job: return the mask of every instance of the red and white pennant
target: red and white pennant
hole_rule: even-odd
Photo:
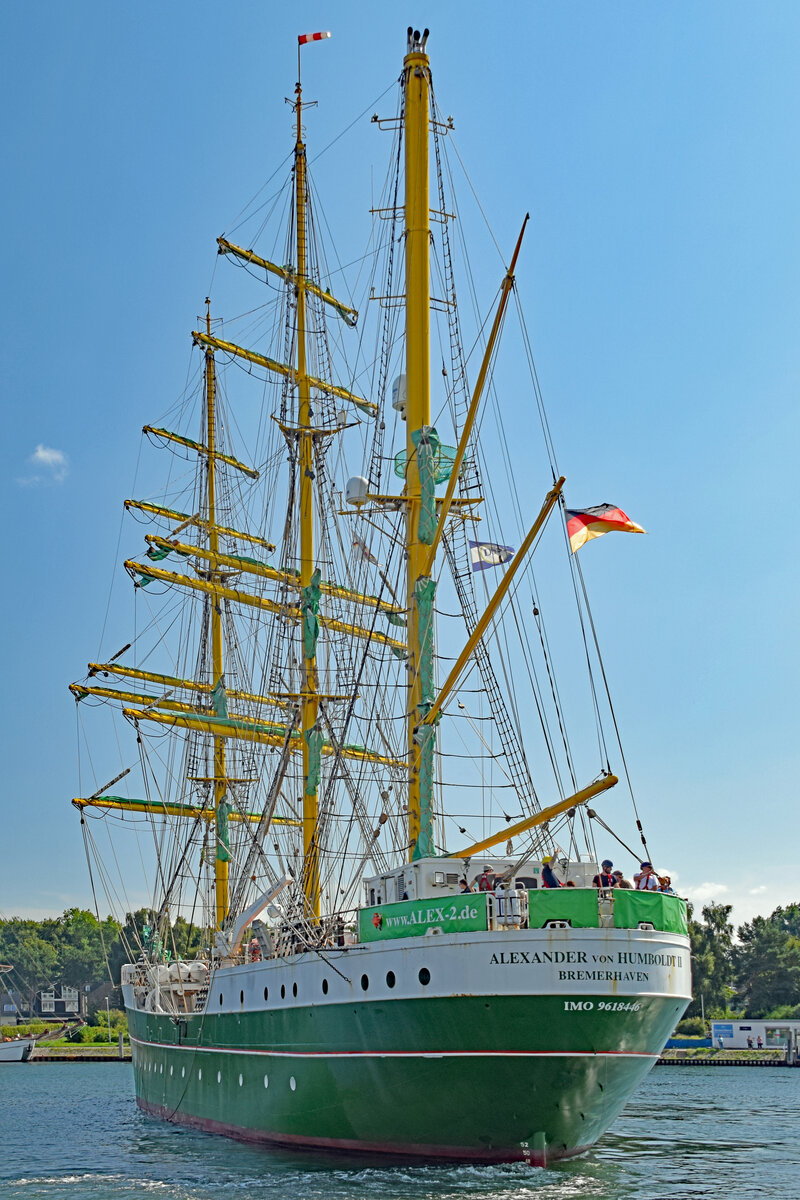
[[[331,37],[330,31],[325,31],[321,32],[317,32],[300,35],[298,35],[298,45],[302,45],[311,42],[327,39]]]

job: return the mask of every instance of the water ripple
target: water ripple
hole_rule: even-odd
[[[538,1171],[521,1164],[490,1166],[415,1165],[387,1166],[380,1161],[269,1151],[171,1126],[143,1115],[133,1103],[130,1068],[123,1064],[39,1064],[5,1068],[2,1075],[3,1135],[0,1162],[0,1200],[117,1200],[148,1196],[160,1200],[462,1200],[762,1200],[780,1195],[786,1200],[800,1195],[800,1162],[795,1115],[800,1097],[800,1071],[696,1068],[656,1068],[601,1143],[588,1155]],[[42,1124],[43,1111],[58,1113],[58,1119]]]

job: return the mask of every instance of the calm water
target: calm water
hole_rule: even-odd
[[[800,1070],[729,1068],[656,1068],[599,1146],[584,1158],[539,1171],[521,1165],[484,1167],[422,1166],[390,1168],[268,1152],[171,1126],[140,1114],[133,1101],[131,1071],[128,1064],[20,1064],[0,1068],[0,1199],[5,1200],[110,1200],[145,1197],[167,1200],[454,1200],[697,1200],[710,1197],[738,1200],[760,1197],[800,1200]]]

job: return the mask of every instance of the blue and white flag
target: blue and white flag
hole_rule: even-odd
[[[471,559],[473,572],[504,564],[512,558],[515,552],[513,547],[504,546],[489,542],[479,542],[469,541]]]

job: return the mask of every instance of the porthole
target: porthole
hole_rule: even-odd
[[[172,1064],[170,1067],[169,1073],[171,1077],[172,1076],[174,1071],[174,1068]]]
[[[418,976],[420,983],[424,986],[429,984],[431,977],[429,969],[424,967],[419,970]]]
[[[199,1069],[198,1070],[198,1081],[202,1081],[202,1068],[201,1068]]]
[[[243,1075],[240,1073],[238,1077],[238,1083],[241,1088],[243,1085]]]
[[[366,992],[369,987],[369,979],[366,974],[362,974],[360,982],[362,990]]]
[[[159,1067],[159,1074],[163,1074],[163,1063],[161,1063]]]
[[[223,1004],[223,995],[221,992],[219,995],[219,1003],[221,1007]]]
[[[267,1089],[269,1085],[269,1079],[268,1075],[264,1075],[264,1088]]]
[[[296,981],[294,982],[292,986],[292,991],[293,997],[297,997],[298,990]]]
[[[327,995],[329,986],[327,978],[323,978],[321,986],[323,994]]]
[[[217,1076],[217,1080],[218,1084],[221,1084],[222,1080],[222,1075],[221,1071],[218,1071]]]
[[[291,1091],[296,1091],[296,1081],[294,1076],[291,1076],[289,1082]]]
[[[269,993],[269,988],[265,987],[263,991],[264,999],[265,1003],[268,999]]]
[[[395,987],[396,980],[394,972],[390,971],[387,972],[386,979],[386,984],[390,989]]]
[[[284,999],[285,997],[286,992],[285,985],[281,984],[281,999]]]
[[[244,993],[242,989],[240,992],[240,1004],[244,1005]]]
[[[181,1072],[181,1078],[185,1078],[185,1067],[182,1067]]]

